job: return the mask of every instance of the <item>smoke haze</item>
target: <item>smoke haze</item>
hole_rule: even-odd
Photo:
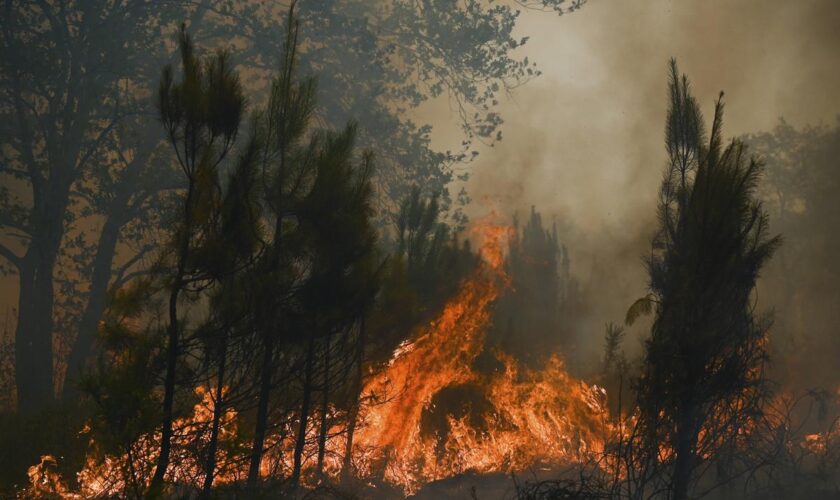
[[[512,93],[502,105],[504,141],[483,149],[469,169],[471,177],[466,186],[473,201],[467,212],[474,217],[491,210],[524,214],[533,203],[549,222],[553,217],[571,253],[572,269],[586,292],[590,308],[573,327],[587,356],[599,353],[605,321],[621,321],[629,304],[645,292],[646,276],[642,261],[655,223],[655,202],[665,156],[663,144],[667,61],[673,56],[692,82],[695,95],[709,120],[718,93],[725,90],[724,136],[731,137],[773,128],[781,116],[795,126],[833,122],[840,108],[840,30],[840,3],[833,0],[785,1],[605,1],[591,0],[579,12],[559,18],[540,12],[523,11],[517,30],[530,37],[522,52],[535,61],[544,74]],[[438,101],[422,110],[421,116],[435,123],[435,140],[444,147],[452,147],[447,138],[459,137],[446,104]],[[639,325],[632,330],[639,337],[647,325]],[[633,352],[639,343],[631,341],[624,346]]]
[[[589,307],[571,326],[587,357],[599,354],[605,321],[621,321],[628,305],[645,292],[646,277],[643,261],[655,220],[655,201],[664,159],[663,127],[666,105],[666,65],[673,56],[692,81],[694,93],[708,117],[719,91],[726,91],[725,135],[729,137],[771,129],[781,116],[795,126],[832,122],[840,109],[840,4],[835,0],[740,0],[736,2],[721,0],[641,0],[629,1],[590,0],[582,9],[565,17],[524,9],[517,25],[517,35],[531,38],[519,51],[537,63],[543,74],[508,95],[501,104],[504,139],[493,147],[481,146],[479,158],[462,169],[471,173],[466,187],[473,201],[466,212],[475,219],[493,209],[502,214],[526,214],[534,204],[547,222],[556,221],[562,242],[570,248],[572,271],[582,286]],[[462,137],[456,119],[445,100],[438,99],[417,110],[417,121],[434,123],[433,141],[438,149],[456,148]],[[16,278],[0,275],[0,313],[6,318],[17,302]],[[644,335],[647,325],[642,322],[633,329],[637,339]],[[632,339],[624,346],[632,352],[639,347]]]

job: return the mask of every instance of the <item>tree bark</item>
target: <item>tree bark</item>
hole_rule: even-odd
[[[328,412],[330,381],[330,362],[331,346],[330,337],[325,338],[325,351],[323,377],[322,399],[320,421],[320,426],[318,444],[317,471],[319,478],[323,473],[323,467],[325,455],[325,448],[328,429]]]
[[[66,401],[78,395],[78,383],[92,352],[98,329],[99,322],[105,309],[110,278],[122,221],[122,211],[110,214],[104,223],[97,247],[90,287],[88,303],[79,324],[78,335],[72,347],[68,360],[66,375],[62,391],[62,399]]]
[[[215,472],[216,464],[216,456],[221,417],[224,409],[223,395],[224,389],[224,382],[227,359],[227,332],[224,332],[219,354],[219,367],[218,376],[214,399],[213,417],[211,429],[211,434],[208,446],[207,454],[206,471],[201,498],[209,500]]]
[[[292,489],[296,489],[299,483],[302,469],[302,458],[306,440],[306,432],[310,409],[313,377],[314,365],[314,337],[310,337],[306,360],[305,372],[305,376],[299,426],[293,460],[293,470],[291,480]]]
[[[52,274],[56,257],[55,253],[34,245],[27,253],[19,270],[20,287],[18,316],[15,337],[15,360],[18,410],[25,414],[36,412],[48,406],[54,399],[52,333],[54,292]]]
[[[259,475],[265,437],[266,436],[272,374],[272,364],[274,349],[274,342],[270,336],[264,340],[264,349],[260,377],[260,386],[255,427],[254,440],[251,453],[249,471],[247,482],[247,489],[252,491],[256,488]]]
[[[361,395],[363,378],[363,366],[365,343],[365,317],[362,313],[359,326],[359,334],[356,353],[356,368],[355,389],[354,393],[356,398],[351,407],[349,418],[345,450],[342,469],[342,480],[346,482],[352,477],[352,452],[354,435],[361,403],[360,399]]]
[[[683,410],[682,414],[679,419],[677,429],[677,438],[675,454],[674,473],[672,485],[672,493],[671,498],[674,500],[685,500],[688,496],[688,491],[695,460],[694,451],[696,447],[697,435],[691,410]]]
[[[16,372],[18,410],[24,414],[41,410],[53,402],[55,398],[52,339],[54,299],[54,282],[53,273],[64,232],[64,217],[69,195],[69,183],[59,178],[43,194],[38,189],[35,195],[46,196],[48,200],[41,200],[40,209],[34,209],[32,227],[36,228],[28,249],[18,269],[20,282],[19,311],[15,340]]]
[[[169,296],[168,309],[169,322],[168,327],[168,345],[166,363],[166,372],[164,385],[163,418],[160,452],[157,460],[155,472],[150,485],[151,493],[155,494],[161,490],[169,461],[171,449],[174,398],[177,361],[179,355],[180,329],[178,322],[178,299],[181,291],[185,284],[184,280],[188,255],[190,250],[190,242],[192,230],[192,208],[194,192],[194,180],[190,178],[184,207],[185,227],[179,247],[177,269]]]

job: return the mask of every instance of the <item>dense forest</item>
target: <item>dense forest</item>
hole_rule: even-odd
[[[659,181],[624,185],[615,199],[641,189],[648,197],[631,250],[610,248],[581,221],[518,193],[501,193],[497,200],[471,199],[471,173],[489,161],[502,173],[530,160],[494,153],[507,137],[505,100],[527,92],[543,70],[522,51],[533,44],[524,17],[538,18],[557,29],[595,9],[581,0],[437,1],[227,1],[15,0],[0,7],[0,262],[3,326],[0,336],[0,498],[498,498],[541,499],[840,498],[840,264],[838,260],[840,121],[794,124],[780,117],[768,130],[728,132],[727,93],[708,101],[691,83],[717,86],[718,71],[692,71],[691,55],[658,60],[657,103],[656,127],[642,127],[625,113],[615,126],[636,129],[660,142],[657,155],[639,155]],[[545,139],[575,125],[558,117]],[[446,107],[443,141],[432,122]],[[556,173],[571,168],[565,158],[550,159]],[[591,212],[606,200],[577,200]],[[603,182],[594,174],[579,182]]]

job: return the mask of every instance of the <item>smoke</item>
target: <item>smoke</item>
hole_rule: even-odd
[[[468,168],[472,176],[465,186],[474,200],[467,213],[476,217],[492,209],[505,213],[525,213],[533,203],[548,221],[555,219],[571,252],[572,269],[586,292],[588,306],[573,327],[587,364],[600,351],[605,321],[621,321],[629,304],[645,292],[646,278],[643,260],[655,222],[656,195],[664,161],[663,132],[666,103],[666,64],[672,56],[692,81],[694,93],[709,118],[720,90],[726,91],[725,136],[730,137],[772,128],[780,116],[796,126],[832,122],[838,107],[840,80],[840,4],[834,0],[781,1],[747,0],[732,2],[723,0],[681,1],[657,0],[613,2],[592,0],[577,13],[559,18],[545,13],[524,11],[517,28],[522,36],[531,36],[522,53],[538,63],[543,75],[512,93],[502,104],[504,141],[481,149],[478,159]],[[436,102],[422,110],[420,116],[436,124],[434,140],[445,148],[458,134],[446,103]],[[637,352],[647,325],[638,325],[624,343],[628,352]]]
[[[500,111],[505,120],[502,142],[481,148],[478,160],[463,168],[472,174],[465,186],[474,202],[466,210],[473,220],[493,209],[502,214],[525,213],[535,204],[545,221],[557,221],[562,241],[571,251],[572,271],[584,289],[588,306],[571,328],[584,352],[593,357],[600,351],[605,321],[621,321],[628,305],[645,292],[646,278],[643,262],[655,221],[656,195],[664,159],[663,126],[666,103],[666,63],[673,56],[692,80],[695,94],[708,116],[719,91],[726,90],[725,134],[731,136],[771,129],[782,115],[795,126],[832,122],[837,112],[840,83],[840,5],[836,0],[690,0],[589,1],[584,8],[566,17],[524,9],[517,25],[517,36],[531,37],[520,53],[537,62],[544,74],[503,98]],[[416,122],[434,124],[433,142],[439,150],[456,149],[462,137],[457,121],[445,98],[428,103],[416,112]],[[10,317],[18,296],[14,277],[0,275],[0,316]],[[646,325],[639,324],[625,342],[625,348],[636,353]]]

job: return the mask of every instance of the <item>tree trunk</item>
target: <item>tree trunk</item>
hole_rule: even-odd
[[[260,387],[257,410],[254,438],[250,460],[249,472],[247,482],[247,489],[252,491],[256,488],[259,477],[260,466],[267,427],[268,413],[271,385],[272,362],[274,349],[273,339],[269,336],[264,342],[264,350],[260,378]]]
[[[355,391],[356,399],[351,406],[348,425],[346,445],[345,450],[342,469],[342,480],[346,482],[352,477],[352,457],[353,439],[361,403],[360,399],[361,395],[363,378],[363,363],[365,344],[365,316],[363,314],[360,320],[358,341],[356,353],[356,364]]]
[[[57,253],[45,248],[34,239],[19,269],[19,304],[15,340],[15,360],[18,410],[25,414],[35,412],[47,406],[54,400],[52,335],[54,290],[52,274]]]
[[[15,342],[15,367],[18,412],[29,413],[43,409],[55,400],[52,339],[54,299],[54,286],[53,273],[65,231],[65,223],[71,187],[82,165],[77,163],[92,106],[94,99],[83,99],[81,89],[89,89],[87,79],[79,73],[79,65],[85,57],[74,57],[69,67],[56,68],[61,71],[69,71],[69,84],[48,100],[50,111],[46,116],[47,134],[35,134],[30,130],[28,113],[24,109],[24,98],[20,79],[15,77],[11,96],[15,102],[15,113],[19,124],[18,131],[24,143],[26,164],[31,176],[32,209],[28,215],[28,225],[31,238],[26,253],[17,266],[19,275],[19,300]],[[41,153],[45,153],[48,167],[43,173],[34,158]]]
[[[697,441],[697,435],[690,410],[685,410],[678,421],[676,449],[672,487],[672,494],[671,498],[674,500],[685,500],[688,496],[688,491],[695,460],[694,451]]]
[[[272,362],[275,348],[273,335],[277,332],[266,326],[272,323],[266,320],[271,314],[265,315],[258,313],[257,325],[263,333],[264,350],[260,378],[260,388],[258,400],[254,439],[250,458],[249,471],[246,487],[251,493],[255,490],[258,481],[263,450],[267,429],[269,402],[272,383]],[[282,225],[283,217],[278,214],[275,224],[274,240],[271,250],[272,259],[267,259],[270,263],[266,272],[267,274],[274,271],[279,259],[282,237]],[[281,156],[281,176],[283,164],[283,156]]]
[[[201,498],[209,500],[215,472],[216,462],[216,456],[221,417],[224,409],[223,396],[224,382],[227,358],[227,332],[224,332],[219,354],[219,365],[218,376],[214,400],[213,416],[210,439],[208,444],[206,468],[206,476],[205,476]]]
[[[69,192],[69,184],[58,179],[41,196],[48,197],[41,208],[33,213],[32,225],[36,230],[18,269],[20,282],[18,317],[15,340],[15,358],[18,410],[23,413],[29,413],[43,409],[55,400],[52,339],[54,298],[54,284],[53,273],[64,232],[64,218]]]
[[[160,451],[156,465],[156,469],[150,487],[153,492],[159,491],[163,483],[166,471],[168,467],[171,449],[171,441],[173,434],[173,415],[175,384],[179,346],[179,327],[177,317],[177,303],[180,290],[182,286],[183,272],[180,265],[179,270],[174,287],[170,294],[169,303],[168,346],[166,361],[166,372],[164,384],[163,418]]]
[[[117,214],[110,214],[103,226],[97,247],[91,279],[88,303],[79,324],[78,335],[71,349],[68,361],[62,393],[62,399],[66,401],[72,399],[78,395],[78,383],[90,357],[97,334],[99,322],[102,317],[105,308],[109,283],[121,225],[122,213]]]
[[[314,353],[314,337],[310,337],[306,360],[305,373],[305,377],[299,427],[294,454],[294,458],[293,471],[291,479],[291,484],[293,489],[297,488],[300,479],[302,467],[302,459],[304,448],[306,441],[306,432],[310,408],[313,377]]]
[[[323,466],[325,455],[325,448],[328,429],[328,412],[330,380],[330,362],[331,346],[330,337],[325,338],[325,352],[323,377],[322,399],[320,421],[320,426],[318,444],[317,471],[319,478],[323,473]]]
[[[168,343],[164,389],[162,429],[160,451],[157,462],[155,472],[150,485],[150,490],[153,495],[160,492],[169,463],[171,447],[175,382],[178,354],[179,356],[180,328],[178,322],[178,300],[180,292],[185,285],[184,280],[192,230],[192,207],[194,191],[194,181],[190,178],[184,208],[184,233],[179,246],[177,268],[176,274],[169,297],[168,308]]]

